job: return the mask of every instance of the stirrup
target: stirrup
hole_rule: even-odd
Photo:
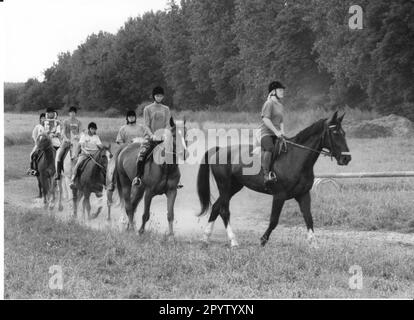
[[[115,188],[114,183],[109,183],[107,187],[107,191],[110,191],[111,192],[115,190]]]
[[[142,182],[141,178],[137,177],[135,177],[132,182],[133,185],[141,185],[142,183]]]
[[[268,176],[270,181],[277,181],[277,177],[275,172],[271,171],[269,171],[269,175]]]
[[[76,186],[75,182],[72,181],[69,186],[72,190],[76,189]]]

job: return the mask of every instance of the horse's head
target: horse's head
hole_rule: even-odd
[[[52,147],[52,142],[50,138],[46,133],[41,133],[37,138],[37,145],[39,150],[44,151],[47,149]]]
[[[170,138],[172,138],[172,141],[173,153],[177,155],[185,160],[187,156],[188,151],[187,150],[187,142],[186,137],[187,133],[186,122],[185,118],[182,120],[177,120],[176,123],[172,117],[170,119],[171,134]]]
[[[101,165],[104,169],[106,169],[109,161],[112,157],[113,156],[111,152],[111,146],[110,144],[107,146],[104,145],[102,148],[101,147],[97,155],[96,160],[100,166]]]
[[[329,150],[334,158],[337,160],[338,165],[347,165],[351,160],[351,156],[346,140],[345,136],[345,132],[342,127],[342,121],[345,114],[344,114],[338,118],[338,112],[336,111],[332,117],[332,118],[326,121],[322,148],[325,148]]]

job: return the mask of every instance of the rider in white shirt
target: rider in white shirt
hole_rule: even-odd
[[[34,146],[30,154],[30,168],[27,173],[29,175],[37,175],[37,151],[37,142],[38,136],[44,132],[44,126],[43,126],[45,118],[45,113],[41,113],[39,117],[39,124],[37,124],[34,128],[32,132],[32,138],[34,142]]]
[[[99,137],[96,133],[97,129],[97,125],[92,121],[88,126],[88,133],[82,133],[79,141],[81,148],[81,152],[79,156],[76,164],[73,170],[71,181],[70,188],[75,188],[75,179],[77,175],[77,172],[81,164],[93,154],[100,149],[104,147]]]

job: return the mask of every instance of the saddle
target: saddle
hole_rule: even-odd
[[[164,143],[163,145],[163,141],[152,141],[152,145],[150,148],[149,152],[145,155],[144,162],[145,163],[151,160],[151,158],[154,162],[159,163],[161,163],[163,158],[166,156],[162,153],[166,153],[163,151],[166,149]]]
[[[87,164],[91,161],[92,157],[94,157],[94,155],[92,156],[90,156],[83,161],[79,166],[77,170],[77,172],[75,172],[75,179],[76,181],[79,177],[81,172],[82,173],[85,169]]]
[[[282,143],[280,139],[276,139],[274,151],[272,153],[272,161],[274,161],[281,153],[285,153],[288,151],[286,146]],[[253,149],[251,153],[253,155],[259,155],[261,152],[261,148],[260,144],[255,144]]]

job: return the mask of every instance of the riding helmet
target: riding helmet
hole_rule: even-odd
[[[155,95],[160,94],[164,95],[164,89],[162,87],[158,86],[154,88],[152,92],[153,99],[154,97],[155,99]]]
[[[92,122],[91,121],[88,125],[88,129],[95,128],[93,129],[97,130],[97,126],[96,123]]]
[[[54,108],[50,107],[49,106],[46,110],[46,113],[55,113],[56,112]]]
[[[69,109],[69,113],[72,112],[77,113],[77,108],[75,106],[71,106]]]
[[[285,89],[285,87],[281,82],[277,81],[274,81],[270,83],[268,87],[268,91],[269,93],[274,90],[277,89]]]
[[[134,110],[128,110],[126,114],[126,120],[128,124],[130,123],[134,123],[137,121],[135,120],[136,121],[130,122],[129,123],[128,117],[135,117],[136,120],[136,115],[136,114]]]

